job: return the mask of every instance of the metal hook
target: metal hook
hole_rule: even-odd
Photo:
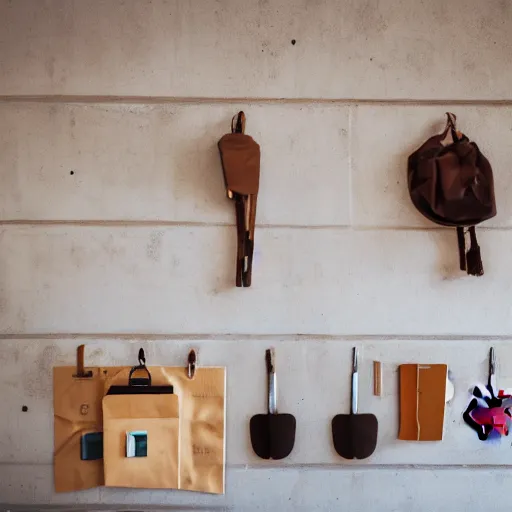
[[[266,349],[265,358],[267,370],[268,390],[268,414],[278,414],[277,405],[277,382],[275,360],[275,352],[274,348]]]
[[[189,379],[193,379],[195,375],[197,361],[197,357],[196,352],[193,348],[188,354],[188,358],[187,375]]]
[[[495,352],[493,347],[490,348],[489,363],[489,373],[491,374],[495,374],[496,370],[496,361]]]
[[[144,385],[151,386],[151,375],[146,365],[146,360],[144,351],[141,347],[138,354],[138,360],[139,364],[131,368],[129,375],[128,382],[130,386],[135,385]],[[148,377],[147,379],[135,378],[134,379],[133,374],[140,370],[145,371]]]
[[[140,348],[138,355],[138,359],[140,367],[141,366],[145,366],[146,362],[145,354],[143,348]]]
[[[491,389],[492,394],[496,394],[497,396],[498,391],[496,381],[496,359],[495,352],[492,346],[489,353],[489,366],[488,385]]]
[[[358,372],[358,350],[355,346],[353,349],[353,353],[352,370],[354,372]]]

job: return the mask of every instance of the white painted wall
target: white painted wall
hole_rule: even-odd
[[[0,397],[0,502],[7,508],[33,506],[111,508],[193,507],[246,510],[508,511],[506,496],[511,483],[511,442],[481,444],[461,420],[471,384],[486,377],[488,347],[496,346],[501,386],[512,386],[512,274],[510,270],[512,207],[508,201],[512,185],[509,168],[512,133],[512,4],[511,0],[399,1],[384,0],[136,1],[0,0]],[[143,345],[152,364],[181,364],[191,346],[199,349],[201,363],[228,366],[227,494],[219,497],[189,493],[100,489],[60,496],[52,492],[52,366],[73,363],[76,345],[86,342],[91,364],[130,364]],[[478,231],[487,274],[479,280],[460,274],[454,232],[433,227],[412,208],[406,188],[406,157],[427,137],[441,129],[445,110],[457,113],[461,128],[477,141],[494,166],[499,214]],[[216,143],[240,107],[247,113],[247,130],[263,147],[253,288],[233,288],[235,239],[232,204],[226,200]],[[454,374],[456,395],[446,411],[445,437],[442,443],[398,442],[397,364],[406,362],[446,362]],[[265,408],[264,348],[276,346],[280,381],[280,408],[298,419],[296,447],[288,459],[274,463],[257,459],[249,448],[248,419]],[[361,410],[376,412],[380,423],[379,447],[371,459],[350,464],[334,453],[329,433],[331,416],[349,409],[350,349],[359,345],[362,357]],[[371,363],[375,358],[384,362],[384,397],[371,395]]]

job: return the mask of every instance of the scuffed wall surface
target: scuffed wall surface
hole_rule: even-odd
[[[159,507],[254,510],[349,510],[358,511],[505,510],[510,477],[510,441],[483,445],[461,420],[470,385],[486,377],[488,347],[497,348],[499,385],[512,388],[511,250],[512,246],[509,158],[512,135],[512,3],[507,0],[470,1],[243,1],[0,1],[0,387],[4,414],[0,415],[0,503],[6,507],[155,508]],[[76,345],[86,342],[90,364],[131,364],[142,345],[151,364],[182,364],[190,347],[198,347],[201,363],[228,366],[227,491],[225,497],[178,492],[102,489],[56,496],[52,489],[52,366],[73,363]],[[460,274],[454,232],[432,226],[414,210],[407,195],[406,158],[428,136],[442,129],[445,111],[456,112],[462,129],[477,141],[494,166],[499,214],[478,231],[487,274],[479,280]],[[225,197],[216,141],[228,130],[232,114],[243,108],[247,116],[247,130],[262,146],[261,186],[258,205],[253,287],[243,290],[233,288],[235,240],[232,205]],[[403,362],[447,363],[454,374],[456,394],[446,411],[443,443],[399,443],[396,365]],[[281,408],[298,418],[296,447],[288,459],[274,463],[257,459],[249,447],[248,419],[265,408],[264,348],[277,347]],[[381,429],[377,451],[371,459],[350,464],[336,456],[330,440],[330,418],[349,409],[350,349],[359,345],[362,358],[360,409],[378,414]],[[371,360],[384,362],[384,397],[371,395]]]

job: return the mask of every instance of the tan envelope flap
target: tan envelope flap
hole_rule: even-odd
[[[102,422],[101,399],[103,395],[103,387],[98,368],[93,369],[93,376],[90,378],[78,378],[72,377],[76,370],[74,367],[55,367],[53,372],[54,394],[54,414],[66,420],[77,423],[84,422]]]
[[[167,394],[147,395],[108,395],[103,398],[103,406],[104,424],[108,419],[117,418],[133,419],[144,418],[179,418],[179,403],[177,395]]]

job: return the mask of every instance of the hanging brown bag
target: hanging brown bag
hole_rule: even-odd
[[[232,120],[232,132],[223,136],[218,143],[226,188],[227,196],[235,202],[235,207],[237,230],[237,248],[236,287],[250,287],[252,279],[252,266],[254,247],[254,238],[257,198],[259,186],[260,168],[260,146],[250,136],[245,134],[245,113],[241,111]]]
[[[443,133],[430,138],[417,150],[408,157],[408,184],[410,196],[414,205],[425,217],[440,225],[457,227],[460,267],[471,275],[480,276],[484,274],[479,245],[476,238],[475,225],[496,215],[496,208],[492,169],[489,162],[479,149],[477,145],[456,129],[456,115],[447,112],[447,124]],[[470,248],[466,253],[466,228],[470,238]]]

